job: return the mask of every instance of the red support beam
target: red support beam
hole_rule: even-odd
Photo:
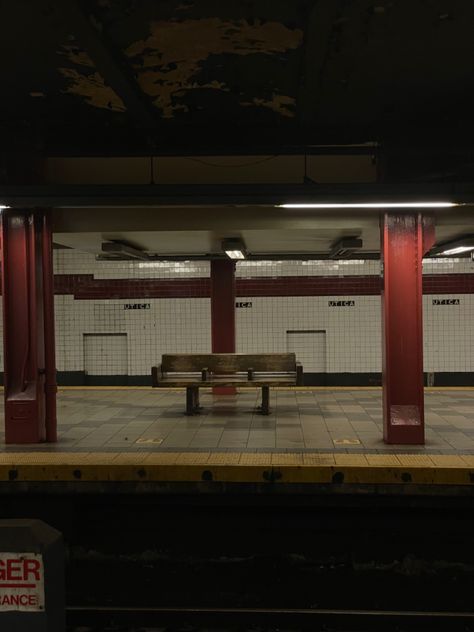
[[[56,440],[55,393],[51,388],[51,374],[55,373],[54,356],[54,313],[52,309],[52,293],[53,283],[51,255],[51,232],[49,216],[43,211],[21,211],[16,209],[3,211],[1,224],[2,238],[2,281],[3,287],[5,427],[6,443],[36,443],[48,440]],[[49,394],[47,399],[45,392],[47,382],[49,386]]]
[[[434,225],[432,219],[419,214],[401,213],[387,213],[383,216],[381,230],[381,249],[383,272],[382,305],[383,367],[383,397],[384,441],[390,444],[424,444],[424,390],[423,367],[422,286],[422,257],[434,242]]]
[[[232,259],[211,260],[211,329],[212,353],[235,353],[235,294],[236,290],[235,275],[235,263]],[[235,387],[215,387],[212,391],[216,394],[235,394]]]
[[[56,397],[57,391],[56,368],[55,339],[54,294],[53,244],[52,239],[52,224],[51,211],[46,210],[42,218],[42,245],[43,281],[44,329],[45,361],[45,394],[46,442],[57,442],[57,420]]]

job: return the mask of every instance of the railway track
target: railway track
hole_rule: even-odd
[[[467,632],[474,631],[474,612],[438,612],[316,609],[267,609],[253,608],[249,609],[213,608],[138,608],[116,607],[69,607],[67,610],[68,632],[226,632],[286,632],[304,630],[331,632],[418,632],[425,630],[449,632]]]

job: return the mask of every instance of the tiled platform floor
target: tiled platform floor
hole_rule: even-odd
[[[426,446],[388,446],[382,442],[381,389],[314,389],[273,391],[271,397],[272,415],[265,417],[256,412],[259,392],[255,389],[244,390],[235,396],[214,396],[207,391],[201,394],[202,414],[191,417],[183,415],[185,395],[183,391],[150,389],[66,389],[60,391],[58,398],[59,444],[43,444],[36,446],[5,446],[3,429],[0,438],[0,449],[13,451],[37,449],[41,450],[85,452],[97,451],[185,451],[292,452],[296,451],[386,453],[474,454],[474,389],[427,390],[425,395],[426,417]]]

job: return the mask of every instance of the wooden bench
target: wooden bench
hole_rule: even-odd
[[[252,386],[262,389],[262,401],[259,411],[265,415],[269,415],[269,386],[294,386],[303,384],[303,367],[296,360],[295,353],[269,353],[257,354],[213,353],[211,354],[164,354],[160,366],[152,367],[152,386],[157,387],[186,387],[186,415],[193,415],[199,413],[199,387],[225,386],[244,387]]]

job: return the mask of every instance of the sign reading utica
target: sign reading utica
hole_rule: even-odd
[[[43,611],[45,606],[44,587],[44,568],[42,555],[34,553],[6,552],[0,552],[0,611]]]
[[[436,306],[456,305],[460,305],[460,299],[454,299],[450,298],[452,299],[434,299],[432,300],[432,304]]]
[[[329,300],[328,303],[329,307],[351,307],[355,306],[355,300],[340,300],[334,301],[336,300]]]

